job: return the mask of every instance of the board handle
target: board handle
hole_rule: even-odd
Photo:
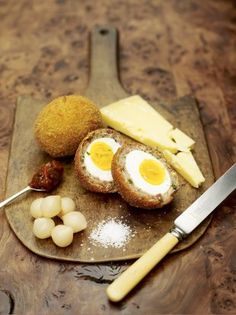
[[[176,236],[170,233],[167,233],[156,243],[142,256],[119,276],[112,284],[108,286],[107,291],[106,291],[109,299],[114,302],[117,302],[123,299],[143,278],[152,270],[154,266],[164,258],[177,244],[179,240]]]
[[[108,88],[113,90],[117,89],[120,91],[124,92],[119,80],[117,60],[118,54],[117,55],[118,43],[118,33],[116,29],[112,26],[107,25],[105,26],[97,26],[93,28],[91,32],[90,45],[90,72],[88,86],[86,90],[86,95],[94,94],[94,91],[99,91],[99,95],[103,90],[104,94]]]

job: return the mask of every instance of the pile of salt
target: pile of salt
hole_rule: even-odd
[[[89,238],[95,243],[97,243],[106,248],[108,247],[112,247],[119,248],[125,245],[133,235],[131,235],[132,231],[130,227],[126,224],[119,220],[116,220],[112,218],[107,221],[103,220],[98,226],[95,230],[93,230]]]

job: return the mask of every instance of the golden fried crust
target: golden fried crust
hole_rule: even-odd
[[[160,208],[172,201],[174,192],[178,189],[178,178],[176,173],[170,168],[165,160],[161,155],[161,153],[154,149],[140,144],[133,144],[135,145],[124,146],[119,149],[114,156],[112,162],[112,174],[114,182],[117,188],[118,193],[122,196],[122,198],[132,206],[139,208],[149,209]],[[141,150],[149,153],[161,160],[170,173],[172,184],[168,191],[163,195],[159,194],[155,196],[149,194],[145,192],[142,192],[139,188],[135,187],[133,183],[129,180],[129,176],[125,169],[125,163],[126,155],[133,150]]]
[[[99,110],[95,104],[87,98],[77,95],[70,95],[56,98],[42,109],[35,122],[34,129],[35,137],[41,149],[53,157],[60,157],[74,155],[79,144],[88,132],[102,127],[103,126],[101,114]]]
[[[76,152],[75,159],[75,170],[81,184],[85,188],[90,191],[104,193],[113,193],[117,191],[116,187],[113,181],[112,182],[102,181],[97,178],[93,177],[86,169],[84,162],[84,156],[88,146],[94,140],[98,138],[106,137],[110,137],[116,140],[119,144],[123,145],[126,140],[126,137],[117,132],[113,130],[108,128],[98,129],[94,131],[89,133],[82,141],[79,146]]]

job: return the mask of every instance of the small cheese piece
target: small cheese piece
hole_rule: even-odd
[[[181,151],[185,151],[189,149],[192,149],[195,143],[195,141],[179,129],[177,128],[173,130],[171,130],[169,134],[171,138],[175,141],[177,145],[179,150]]]
[[[171,124],[143,99],[138,94],[130,97],[123,99],[104,107],[101,110],[102,117],[105,124],[123,133],[140,142],[153,147],[157,147],[161,150],[167,149],[174,153],[178,151],[180,144],[176,143],[170,133],[173,129],[173,125]],[[185,137],[183,146],[185,150],[186,139]]]
[[[163,151],[164,156],[170,165],[188,181],[193,187],[198,188],[205,180],[191,152],[180,152],[176,155],[167,150]]]

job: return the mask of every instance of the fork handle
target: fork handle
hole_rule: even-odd
[[[0,209],[15,199],[28,191],[32,190],[33,189],[29,186],[26,187],[20,191],[16,193],[8,198],[1,202],[0,203]]]

